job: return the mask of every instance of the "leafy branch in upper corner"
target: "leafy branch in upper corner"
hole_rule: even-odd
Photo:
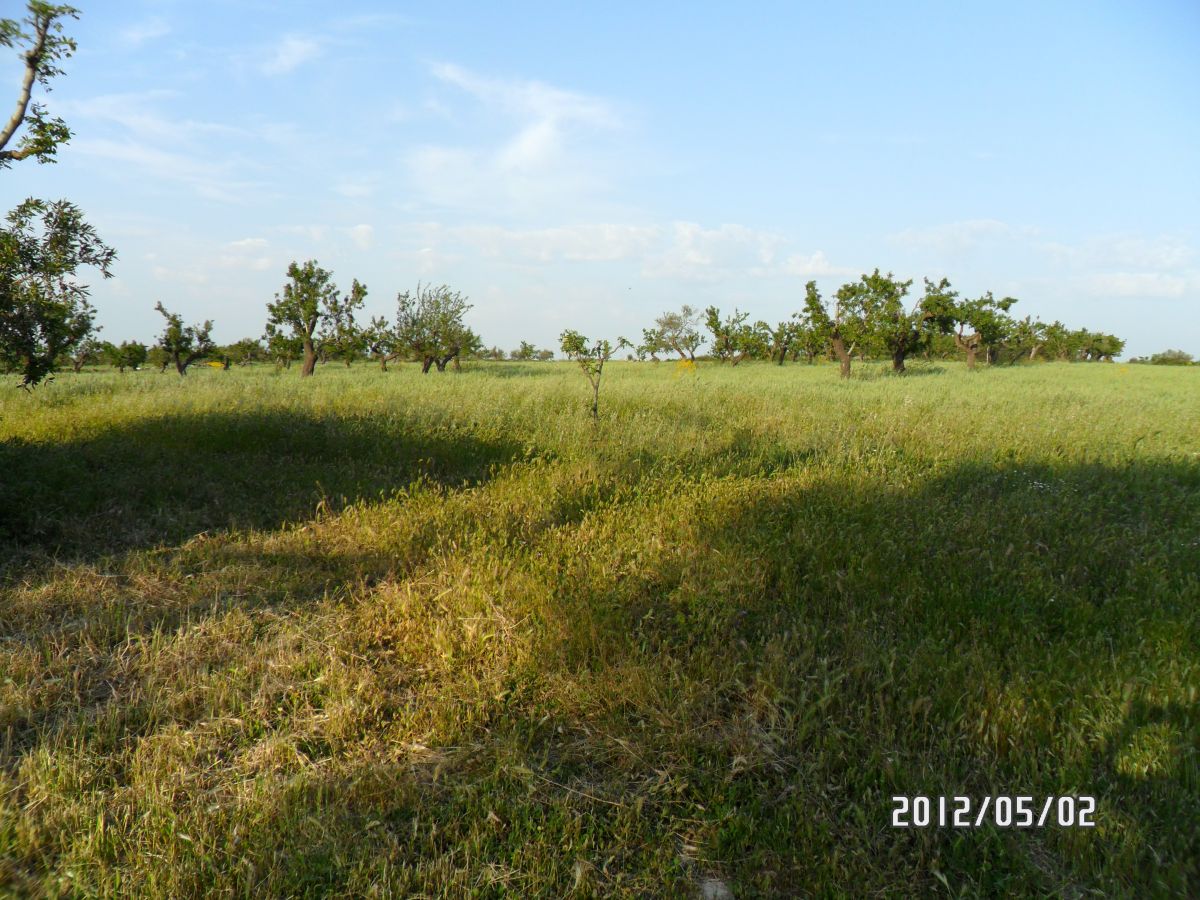
[[[634,346],[626,339],[620,336],[614,346],[607,340],[592,342],[586,337],[573,330],[565,330],[560,337],[561,350],[566,357],[577,361],[592,387],[592,396],[591,411],[594,422],[598,422],[598,400],[604,364],[611,358],[612,354],[624,348]]]
[[[43,163],[53,162],[58,145],[68,141],[72,135],[62,118],[48,117],[44,105],[32,99],[34,85],[39,84],[48,92],[50,80],[63,72],[57,63],[70,57],[76,49],[75,40],[62,35],[62,18],[78,18],[78,11],[72,7],[31,0],[25,20],[0,19],[0,46],[22,48],[20,56],[25,66],[14,112],[0,131],[0,169],[9,167],[12,162],[32,157]],[[23,125],[26,129],[14,149],[7,149]]]

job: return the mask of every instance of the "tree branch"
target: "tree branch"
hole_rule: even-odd
[[[39,15],[36,21],[37,38],[34,47],[25,54],[26,68],[15,111],[0,136],[0,158],[20,160],[29,154],[29,150],[4,151],[3,148],[9,143],[24,120],[31,99],[32,89],[42,61],[52,17],[45,15]]]

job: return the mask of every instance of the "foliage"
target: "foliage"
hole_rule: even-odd
[[[104,342],[101,352],[104,360],[123,374],[126,368],[138,369],[148,361],[149,350],[145,344],[135,341],[124,341],[119,345],[115,345],[109,342]]]
[[[1186,366],[1194,364],[1194,359],[1192,355],[1182,350],[1170,349],[1162,352],[1153,354],[1149,359],[1137,358],[1130,360],[1130,362],[1172,366]]]
[[[167,355],[180,376],[184,376],[191,364],[210,355],[217,348],[211,337],[212,321],[208,320],[195,325],[185,326],[179,314],[169,312],[160,301],[154,307],[166,320],[164,327],[157,344]]]
[[[51,79],[63,73],[59,63],[72,56],[77,47],[75,41],[63,35],[62,18],[78,19],[78,11],[70,6],[32,0],[27,5],[27,14],[24,20],[0,19],[0,46],[18,48],[24,67],[24,71],[15,109],[11,117],[0,131],[0,169],[7,168],[15,161],[34,157],[40,164],[54,162],[58,146],[68,141],[72,135],[62,118],[48,116],[45,106],[31,97],[35,83],[49,93]],[[17,144],[13,149],[9,146],[19,133]]]
[[[615,345],[604,339],[593,342],[579,332],[572,330],[565,330],[560,337],[560,345],[565,358],[577,362],[592,388],[592,400],[590,409],[594,423],[598,423],[598,401],[602,375],[604,367],[614,353],[632,345],[626,338],[620,337]]]
[[[991,359],[991,349],[997,347],[1013,336],[1016,326],[1008,312],[1018,300],[1009,296],[997,301],[990,291],[980,297],[958,301],[953,312],[953,318],[957,327],[953,332],[956,345],[966,353],[968,368],[974,368],[977,354],[982,348]]]
[[[706,326],[712,336],[712,353],[717,359],[735,366],[748,356],[766,356],[769,352],[771,337],[769,326],[762,322],[757,322],[753,325],[746,324],[750,314],[736,310],[722,321],[718,307],[710,306],[705,310],[705,320]]]
[[[362,306],[367,292],[365,286],[354,280],[349,294],[344,299],[332,280],[332,273],[320,267],[315,260],[308,260],[302,265],[294,261],[288,266],[287,275],[290,280],[267,306],[268,316],[265,337],[272,356],[287,365],[298,355],[303,354],[302,377],[313,376],[319,356],[329,354],[351,360],[362,345],[362,338],[355,321],[355,314]]]
[[[398,295],[395,332],[398,343],[409,351],[422,364],[422,373],[428,373],[434,365],[439,372],[445,370],[447,364],[458,359],[460,355],[472,354],[483,348],[479,338],[463,321],[465,313],[473,307],[461,293],[453,291],[446,285],[436,286],[418,284],[415,294],[406,291]]]
[[[68,354],[94,331],[94,310],[88,299],[88,286],[77,279],[81,267],[94,266],[105,277],[111,277],[110,268],[117,254],[100,240],[93,228],[85,222],[79,207],[65,201],[47,202],[29,198],[7,216],[7,227],[0,229],[0,368],[21,373],[24,387],[34,386],[53,372],[59,358]]]
[[[661,350],[669,350],[678,353],[681,359],[695,360],[695,353],[705,340],[699,329],[701,318],[700,312],[689,305],[685,305],[677,312],[667,311],[655,320],[656,328],[653,333],[647,331],[643,334],[647,345],[652,337],[656,336]]]

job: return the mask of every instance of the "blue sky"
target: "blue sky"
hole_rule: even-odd
[[[105,339],[150,338],[158,331],[157,300],[193,319],[213,318],[218,341],[262,334],[266,308],[292,259],[317,258],[346,290],[354,277],[367,283],[369,311],[391,315],[395,294],[423,280],[450,284],[475,302],[469,321],[488,343],[511,349],[522,339],[552,347],[566,326],[596,336],[639,335],[656,314],[684,303],[740,308],[775,322],[799,308],[805,281],[814,277],[825,292],[877,266],[907,278],[947,276],[964,295],[992,291],[1021,298],[1015,312],[1118,333],[1134,356],[1176,346],[1200,355],[1200,5],[1193,0],[1129,2],[675,4],[437,3],[77,2],[83,17],[68,26],[80,48],[47,100],[76,132],[55,166],[18,165],[0,175],[0,204],[9,209],[27,195],[74,200],[120,256],[113,279],[93,287]],[[14,91],[20,67],[13,55],[4,76]],[[23,4],[6,0],[3,15],[16,16]]]

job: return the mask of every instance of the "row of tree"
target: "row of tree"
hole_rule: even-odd
[[[695,361],[699,349],[708,343],[711,357],[733,365],[750,358],[774,360],[782,365],[787,359],[814,361],[823,356],[839,361],[843,378],[849,376],[853,359],[889,358],[895,371],[903,374],[908,358],[965,356],[968,368],[974,369],[980,357],[991,363],[1039,359],[1110,361],[1124,349],[1124,341],[1114,335],[1082,329],[1072,330],[1057,321],[1047,324],[1029,316],[1019,320],[1010,313],[1016,298],[995,298],[990,292],[978,298],[961,298],[946,279],[925,282],[922,296],[909,301],[912,280],[902,281],[877,270],[839,288],[829,304],[822,299],[814,280],[807,283],[803,308],[775,326],[761,320],[750,323],[749,314],[738,310],[724,317],[714,305],[702,312],[688,305],[658,317],[653,328],[643,330],[641,343],[633,347],[638,358],[657,360],[660,354],[677,354],[682,359]]]

